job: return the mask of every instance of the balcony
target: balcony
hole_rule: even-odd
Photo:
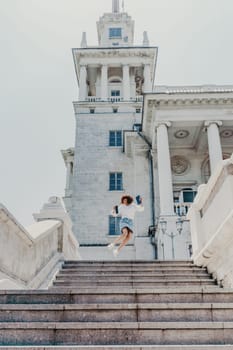
[[[85,101],[90,102],[95,102],[93,103],[97,102],[101,102],[102,101],[101,98],[97,98],[96,96],[91,96],[87,97]],[[80,102],[82,102],[81,100]]]
[[[135,102],[143,102],[143,96],[137,96],[134,98],[131,99]]]
[[[177,216],[184,217],[186,216],[189,209],[193,203],[191,202],[180,202],[182,203],[176,202],[178,203],[174,203],[174,211]]]

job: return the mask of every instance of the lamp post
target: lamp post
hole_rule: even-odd
[[[177,232],[175,235],[173,232],[169,233],[167,231],[167,222],[166,220],[162,218],[159,223],[160,223],[160,227],[164,235],[166,235],[171,238],[172,246],[172,258],[175,259],[174,241],[174,239],[176,236],[181,234],[183,227],[183,221],[179,217],[176,222],[176,228]]]

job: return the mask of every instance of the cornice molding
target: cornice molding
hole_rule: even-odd
[[[181,98],[173,99],[169,98],[165,99],[157,99],[149,100],[148,102],[148,106],[149,108],[168,107],[166,108],[173,107],[180,107],[180,106],[184,107],[189,107],[210,106],[214,106],[221,105],[219,106],[226,105],[233,105],[233,97],[225,98],[221,97],[217,98],[208,98],[202,97],[204,98],[189,98],[179,99]]]

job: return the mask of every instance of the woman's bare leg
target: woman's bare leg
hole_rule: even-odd
[[[127,234],[125,238],[122,242],[118,248],[118,252],[124,247],[131,238],[132,237],[132,233],[131,232],[127,230]]]
[[[127,237],[128,233],[128,232],[127,228],[123,228],[122,233],[120,236],[115,239],[112,243],[112,245],[116,245],[118,243],[122,241]]]

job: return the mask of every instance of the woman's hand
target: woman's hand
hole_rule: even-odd
[[[118,205],[114,206],[111,212],[112,215],[116,217],[118,214],[118,206],[116,206]]]
[[[142,198],[143,197],[139,196],[138,201],[138,205],[142,205]]]

